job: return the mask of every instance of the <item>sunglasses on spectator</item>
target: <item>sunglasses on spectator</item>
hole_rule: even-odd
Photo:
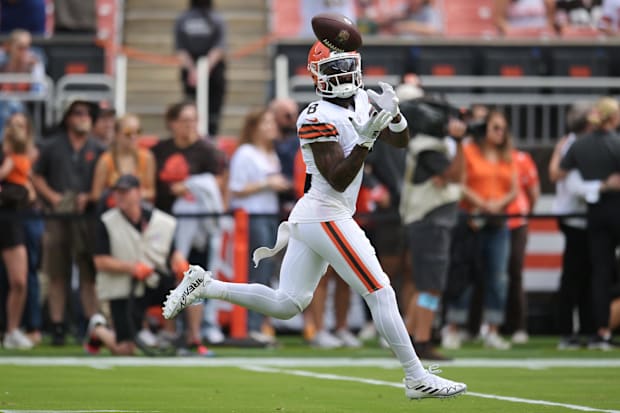
[[[90,116],[90,112],[88,110],[84,109],[75,109],[74,111],[73,109],[70,113],[71,116]]]
[[[136,129],[132,130],[127,130],[123,131],[123,136],[128,137],[138,136],[142,133],[141,129]]]
[[[495,131],[502,132],[506,130],[506,128],[505,126],[497,125],[492,125],[491,128]]]

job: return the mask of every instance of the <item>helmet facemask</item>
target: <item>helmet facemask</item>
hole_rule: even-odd
[[[359,53],[352,52],[340,53],[332,52],[329,57],[315,61],[310,62],[308,69],[312,73],[316,88],[316,92],[319,96],[331,98],[348,98],[354,95],[358,89],[363,86],[361,67],[361,59]]]

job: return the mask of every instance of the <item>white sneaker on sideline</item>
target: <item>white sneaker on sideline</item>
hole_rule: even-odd
[[[458,330],[456,331],[452,329],[445,325],[441,331],[441,347],[445,349],[459,349],[461,346],[461,335]]]
[[[203,335],[206,341],[211,344],[216,344],[224,342],[226,338],[224,334],[219,327],[213,326],[207,326],[203,331]]]
[[[515,344],[526,344],[529,340],[529,336],[527,332],[523,330],[518,330],[512,335],[511,342]]]
[[[484,347],[491,348],[499,350],[507,350],[511,348],[511,344],[495,332],[491,332],[486,335],[483,340],[484,342]]]
[[[150,347],[156,347],[158,344],[158,339],[156,335],[149,329],[148,328],[144,328],[139,331],[137,335],[137,339],[141,341],[145,346]]]
[[[269,345],[277,344],[277,340],[272,336],[263,333],[259,331],[249,331],[248,333],[248,337],[262,344],[271,344]]]
[[[211,272],[205,270],[199,266],[190,264],[190,268],[184,273],[184,278],[178,286],[168,294],[163,306],[163,315],[165,319],[170,319],[174,317],[181,311],[192,304],[201,300],[205,297],[205,293],[206,285],[212,281]]]
[[[325,349],[331,349],[343,347],[344,343],[337,337],[333,335],[329,332],[325,330],[320,330],[322,331],[317,332],[311,344],[314,347]]]
[[[89,321],[86,334],[86,338],[88,341],[92,335],[95,328],[100,325],[106,326],[107,324],[106,318],[101,314],[99,313],[95,313],[89,320]]]
[[[34,345],[30,339],[19,329],[15,329],[11,332],[5,334],[3,341],[3,345],[5,349],[28,350],[32,349]]]
[[[437,398],[444,398],[457,396],[466,392],[467,386],[463,383],[453,381],[437,376],[441,371],[436,369],[435,366],[430,366],[425,377],[417,380],[407,377],[403,380],[405,387],[406,396],[410,399]]]
[[[343,342],[344,347],[353,348],[358,348],[362,347],[362,343],[347,329],[340,329],[336,331],[335,336]]]
[[[362,341],[368,341],[374,339],[377,335],[376,327],[375,326],[373,322],[372,321],[366,323],[359,332],[358,335],[358,339]]]

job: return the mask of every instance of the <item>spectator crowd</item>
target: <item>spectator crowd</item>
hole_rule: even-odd
[[[49,334],[52,345],[65,345],[68,332],[85,339],[87,351],[95,353],[103,344],[114,354],[134,354],[136,344],[144,348],[171,344],[205,356],[211,353],[202,343],[219,344],[226,338],[208,306],[191,306],[181,324],[164,321],[148,309],[161,302],[165,290],[174,286],[190,263],[208,267],[213,262],[212,243],[217,241],[217,221],[195,220],[188,226],[174,214],[205,212],[220,214],[240,207],[250,213],[249,250],[274,243],[279,221],[286,218],[291,202],[303,192],[304,169],[298,163],[298,142],[290,121],[296,119],[298,107],[291,99],[276,99],[268,106],[248,112],[236,149],[230,156],[218,149],[215,141],[198,135],[196,104],[187,101],[171,105],[164,117],[171,137],[155,143],[141,140],[141,121],[138,115],[105,113],[114,119],[113,135],[107,141],[95,137],[96,114],[104,112],[90,102],[77,99],[68,102],[57,130],[52,136],[36,139],[28,114],[16,111],[4,124],[2,161],[0,165],[3,275],[2,313],[5,348],[30,349]],[[439,341],[444,349],[454,349],[479,334],[487,348],[503,350],[528,341],[527,308],[523,286],[524,259],[528,234],[528,219],[540,194],[538,171],[530,155],[514,148],[508,119],[502,112],[479,105],[464,113],[453,113],[447,103],[425,95],[418,85],[406,84],[398,88],[402,111],[412,124],[409,149],[398,152],[378,143],[367,165],[357,214],[398,290],[401,311],[422,358],[446,359],[432,344]],[[595,104],[577,102],[568,114],[569,135],[560,139],[549,165],[551,179],[557,183],[556,213],[582,215],[558,220],[567,242],[558,296],[557,329],[562,335],[558,348],[612,348],[611,333],[617,326],[617,279],[614,252],[616,239],[613,206],[620,189],[620,138],[615,132],[620,122],[618,101],[605,97]],[[325,325],[327,286],[332,277],[325,277],[304,317],[304,338],[317,348],[358,347],[375,334],[370,322],[355,336],[347,324],[350,290],[336,282],[335,298],[336,322],[333,332]],[[276,345],[275,331],[268,318],[250,312],[246,330],[256,345]],[[249,269],[249,281],[270,285],[276,272],[277,260]],[[580,311],[579,324],[573,325],[572,311]],[[479,319],[473,331],[470,324],[477,312]],[[206,328],[218,332],[205,337]],[[27,219],[13,219],[22,212]]]
[[[371,35],[408,37],[441,36],[454,36],[465,33],[469,35],[520,37],[551,37],[596,36],[600,34],[616,35],[620,29],[618,18],[618,10],[620,6],[616,0],[471,0],[464,2],[457,0],[335,0],[321,1],[301,0],[299,6],[299,16],[301,24],[297,35],[310,38],[313,34],[309,23],[312,16],[321,12],[339,13],[349,17],[358,24],[364,34]]]

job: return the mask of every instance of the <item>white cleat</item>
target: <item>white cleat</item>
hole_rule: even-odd
[[[164,318],[169,319],[173,318],[181,311],[187,307],[205,298],[205,293],[206,285],[212,281],[211,272],[205,270],[199,266],[195,265],[191,265],[189,269],[184,274],[184,278],[178,286],[168,294],[163,306],[163,314]]]
[[[347,329],[340,329],[335,332],[336,338],[340,339],[344,346],[348,348],[361,348],[362,344],[360,340]]]
[[[466,384],[445,379],[436,375],[441,372],[433,366],[428,368],[428,372],[424,378],[416,380],[412,378],[407,377],[403,380],[405,387],[406,396],[410,399],[437,398],[448,398],[457,396],[465,393],[467,389]]]

